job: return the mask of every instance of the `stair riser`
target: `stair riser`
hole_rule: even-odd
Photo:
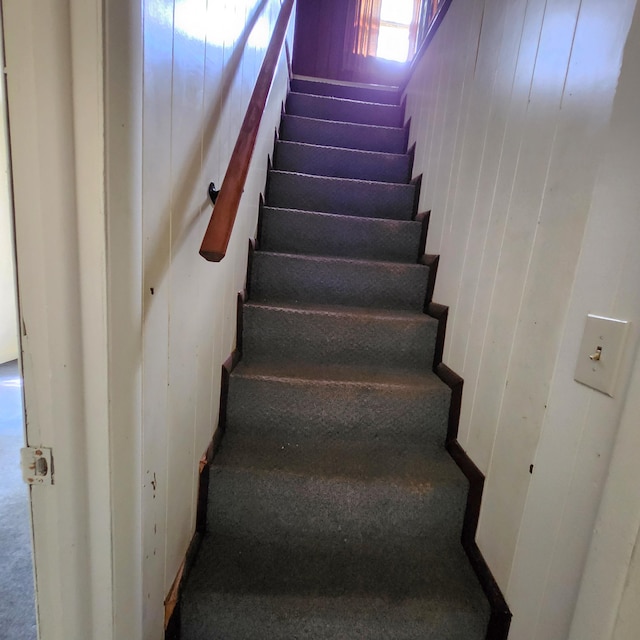
[[[274,167],[279,170],[326,176],[379,181],[394,183],[408,183],[410,179],[410,159],[409,155],[375,153],[317,145],[310,145],[280,141],[276,145]]]
[[[402,127],[404,123],[403,118],[403,111],[400,106],[387,105],[353,101],[332,97],[317,96],[299,93],[289,93],[286,102],[286,110],[288,114],[318,119],[393,127]]]
[[[405,185],[348,180],[337,178],[318,177],[286,172],[270,171],[269,184],[266,201],[269,206],[358,216],[402,220],[412,220],[415,191],[414,185]]]
[[[290,443],[317,442],[319,446],[324,442],[375,442],[383,446],[412,446],[425,453],[443,450],[451,391],[443,385],[434,389],[383,385],[309,381],[301,379],[277,379],[242,377],[232,373],[227,408],[227,432],[241,436],[268,437]]]
[[[312,144],[397,154],[405,153],[407,148],[407,133],[406,129],[376,127],[311,119],[283,114],[281,121],[280,132],[280,138],[285,140]]]
[[[329,83],[317,82],[293,78],[291,81],[291,90],[297,92],[310,94],[330,96],[368,102],[391,104],[399,104],[400,99],[400,95],[399,91],[393,91],[367,88]]]
[[[236,594],[222,591],[214,594],[192,594],[189,602],[182,605],[183,640],[212,640],[220,638],[227,640],[345,640],[355,638],[359,640],[478,640],[485,638],[486,614],[479,616],[472,606],[457,606],[444,602],[436,605],[435,610],[420,599],[393,601],[383,597],[366,599],[357,597],[346,599],[333,596],[309,598],[306,606],[302,606],[304,596],[286,598],[276,595],[251,594],[238,598]],[[201,621],[208,617],[213,618],[207,627]]]
[[[251,298],[260,302],[291,302],[368,307],[378,307],[386,309],[422,310],[426,294],[428,267],[421,265],[405,265],[390,263],[374,263],[297,257],[280,254],[268,254],[262,251],[254,253],[251,275]]]
[[[265,207],[262,212],[260,246],[262,250],[288,253],[331,256],[369,260],[377,260],[412,263],[416,261],[420,251],[420,242],[422,226],[419,222],[379,220],[350,216],[344,216],[306,212],[298,210],[276,209]]]
[[[358,366],[383,366],[427,371],[431,370],[437,325],[425,316],[417,320],[378,318],[362,315],[350,315],[293,311],[246,305],[243,314],[243,348],[246,362],[305,362],[317,364],[340,364]]]
[[[345,537],[363,540],[370,544],[382,543],[393,547],[396,542],[403,547],[419,544],[429,545],[429,540],[449,541],[457,538],[463,517],[466,498],[465,482],[409,487],[388,482],[371,483],[270,472],[257,473],[250,470],[214,467],[211,469],[208,514],[209,529],[215,535],[240,537],[249,541],[253,538],[264,543],[287,540],[291,546],[313,547],[319,550],[343,547]]]
[[[365,537],[338,537],[329,548],[320,548],[315,544],[304,544],[306,540],[280,541],[265,542],[261,537],[236,535],[226,536],[212,534],[212,539],[208,546],[212,570],[218,574],[217,585],[224,590],[237,589],[241,584],[246,592],[271,590],[299,595],[309,593],[333,596],[343,593],[353,594],[384,595],[390,591],[397,597],[415,597],[419,594],[434,592],[434,586],[447,580],[447,574],[457,568],[454,562],[445,562],[449,557],[457,559],[454,548],[460,545],[455,535],[445,541],[439,546],[421,544],[422,539],[405,540],[393,539],[389,545],[374,550]]]

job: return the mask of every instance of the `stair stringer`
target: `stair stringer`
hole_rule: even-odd
[[[449,307],[433,302],[432,298],[439,260],[439,256],[425,254],[420,261],[429,266],[429,282],[424,312],[438,321],[438,328],[434,356],[433,371],[451,390],[451,396],[445,445],[447,450],[469,482],[469,486],[461,536],[461,543],[472,567],[490,604],[491,612],[485,640],[507,640],[512,614],[504,597],[496,581],[475,540],[480,512],[485,476],[470,458],[457,439],[464,379],[442,362]]]

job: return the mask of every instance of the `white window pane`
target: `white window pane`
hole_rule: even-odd
[[[403,62],[407,60],[409,47],[409,30],[407,29],[392,27],[381,25],[378,38],[377,51],[377,57]]]
[[[394,22],[406,25],[410,25],[413,17],[413,0],[382,0],[381,11],[380,17],[382,21]]]

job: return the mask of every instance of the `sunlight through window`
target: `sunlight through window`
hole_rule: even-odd
[[[414,0],[382,0],[377,48],[377,57],[400,62],[405,62],[409,56],[410,34],[410,28],[413,18]]]

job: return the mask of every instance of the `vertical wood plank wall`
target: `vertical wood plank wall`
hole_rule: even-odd
[[[7,104],[4,85],[0,89],[0,116],[2,120],[0,127],[0,302],[0,364],[17,359],[19,350],[18,341],[17,300],[15,277],[13,239],[13,226],[12,222],[13,212],[10,178],[9,144],[7,132]]]
[[[194,532],[198,465],[217,424],[221,365],[235,347],[236,294],[244,287],[248,242],[256,227],[259,193],[264,189],[267,165],[288,84],[287,62],[283,50],[227,255],[220,264],[209,264],[197,254],[212,209],[206,192],[210,181],[220,186],[280,8],[278,0],[149,0],[132,9],[127,2],[109,4],[107,107],[109,171],[107,193],[111,197],[109,237],[113,377],[122,392],[113,398],[116,405],[129,395],[129,410],[124,410],[114,435],[123,450],[128,440],[132,452],[133,470],[123,470],[122,488],[141,485],[141,528],[143,637],[161,638],[163,623],[163,601],[177,573]],[[115,583],[126,593],[127,567],[115,568]],[[135,533],[135,522],[121,529],[122,539]],[[292,45],[293,19],[287,40]],[[118,637],[130,637],[123,626]],[[127,128],[127,136],[120,135],[120,126]],[[123,38],[130,50],[123,54]]]
[[[636,321],[640,318],[640,295],[631,290],[639,272],[628,243],[638,240],[638,225],[628,211],[610,211],[622,186],[634,193],[634,179],[620,185],[606,164],[624,149],[610,146],[610,121],[635,0],[607,4],[594,0],[474,0],[453,3],[437,34],[407,85],[407,117],[412,119],[410,142],[416,142],[414,174],[423,174],[420,210],[432,210],[426,253],[441,255],[434,301],[451,306],[443,361],[465,379],[459,441],[487,477],[477,540],[514,613],[511,639],[567,640],[568,634],[619,418],[638,333],[633,330],[618,392],[614,400],[572,381],[585,315],[590,312]],[[615,232],[605,224],[608,217],[616,223]]]

